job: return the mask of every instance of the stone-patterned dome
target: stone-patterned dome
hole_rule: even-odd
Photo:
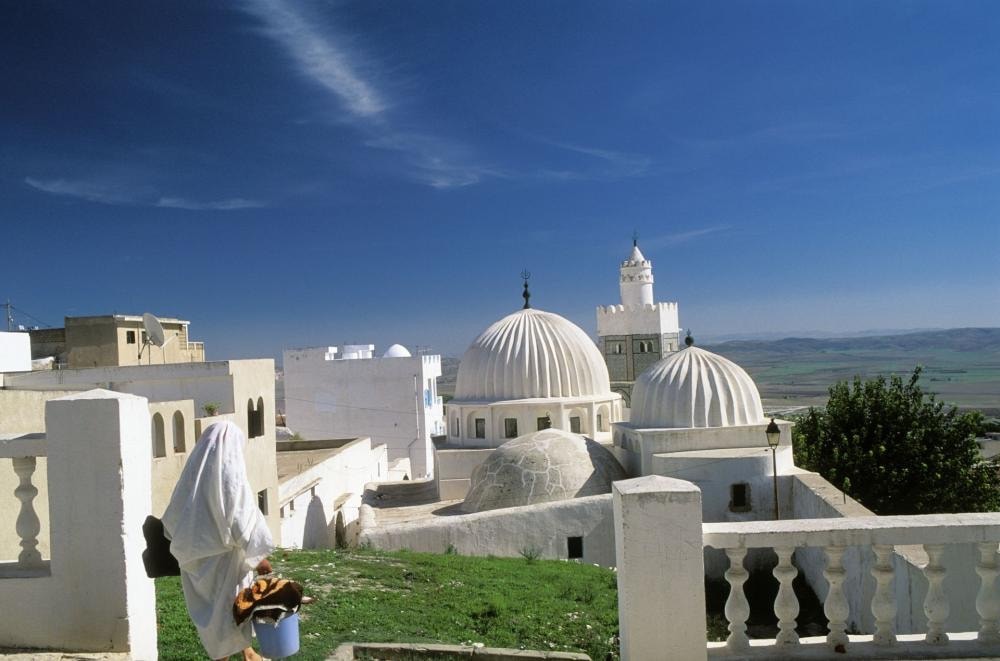
[[[462,357],[457,377],[455,399],[462,401],[489,401],[560,397],[611,396],[608,371],[605,363],[595,344],[583,330],[559,315],[535,309],[522,309],[494,323],[475,340]]]
[[[492,452],[483,464],[477,467],[471,476],[471,487],[461,508],[467,512],[477,512],[610,493],[612,482],[627,478],[623,468],[609,451],[599,444],[582,436],[553,428],[530,433],[507,442]]]
[[[692,345],[655,363],[638,377],[633,387],[630,425],[639,428],[697,428],[758,424],[765,422],[759,392],[751,377],[739,366],[723,357]]]

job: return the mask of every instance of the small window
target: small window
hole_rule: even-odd
[[[165,429],[164,419],[160,413],[155,413],[152,418],[153,452],[154,458],[166,456]]]
[[[505,438],[515,438],[517,435],[517,418],[504,418]]]
[[[605,431],[603,423],[603,415],[599,413],[598,413],[596,417],[597,429],[600,431]]]
[[[475,438],[485,438],[485,419],[481,418],[475,418]]]
[[[185,424],[183,413],[179,410],[174,413],[172,420],[173,422],[173,443],[175,453],[183,453],[186,451]]]
[[[293,498],[288,504],[288,508],[290,512],[294,512],[295,510],[295,501]]]
[[[570,559],[583,559],[583,536],[567,537],[567,557]]]
[[[126,333],[126,344],[136,344],[136,332],[133,330],[127,330]]]
[[[537,418],[537,430],[542,430],[551,428],[552,425],[550,416],[546,415],[547,416]]]
[[[735,512],[747,512],[751,510],[750,499],[750,493],[749,484],[745,483],[732,484],[730,490],[731,494],[731,498],[729,506],[730,511]]]
[[[257,495],[258,507],[262,514],[267,515],[268,513],[268,508],[267,489],[260,491]]]
[[[581,418],[578,416],[571,416],[570,419],[570,430],[572,433],[579,434],[581,433]]]
[[[461,437],[460,430],[460,423],[459,418],[455,417],[453,421],[453,437]]]
[[[283,519],[286,517],[285,510],[285,508],[283,507],[279,509],[279,517]]]
[[[147,343],[148,338],[147,333],[146,331],[142,331],[141,338],[144,345]]]

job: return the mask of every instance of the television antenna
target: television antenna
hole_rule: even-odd
[[[171,338],[166,338],[164,330],[161,323],[157,317],[151,313],[146,312],[142,315],[145,334],[144,340],[139,352],[138,357],[140,363],[144,351],[150,344],[162,348]],[[151,354],[148,354],[148,361],[151,362]]]

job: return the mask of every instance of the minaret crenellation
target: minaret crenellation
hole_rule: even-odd
[[[630,406],[631,387],[636,377],[650,365],[678,349],[679,325],[677,302],[655,302],[653,292],[654,280],[651,261],[646,259],[634,239],[631,255],[620,263],[620,286],[621,304],[597,307],[597,322],[599,342],[608,367],[613,389],[623,395],[626,406]]]

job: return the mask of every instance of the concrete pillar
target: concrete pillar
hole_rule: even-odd
[[[58,591],[45,626],[58,630],[61,649],[84,651],[128,651],[136,659],[156,659],[157,653],[154,582],[146,576],[140,555],[145,546],[140,524],[151,511],[151,433],[148,401],[143,397],[101,390],[93,390],[47,402],[46,413],[49,499],[51,515],[51,574]]]
[[[702,527],[701,491],[694,484],[681,480],[653,475],[613,483],[613,496],[621,651],[622,661],[642,661],[648,659],[706,659],[707,653]]]

